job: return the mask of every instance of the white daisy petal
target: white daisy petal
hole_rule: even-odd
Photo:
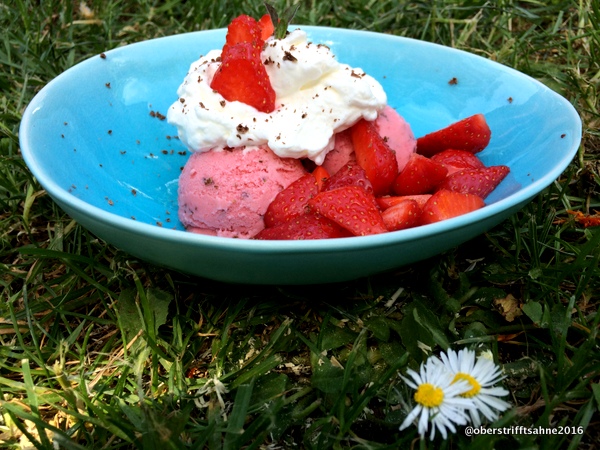
[[[503,400],[490,395],[483,395],[478,398],[480,402],[484,403],[497,410],[501,412],[506,410],[510,408],[510,404]]]
[[[481,423],[480,413],[476,410],[469,411],[471,422],[475,428],[481,426],[482,422]]]
[[[478,398],[475,400],[475,404],[477,408],[478,409],[473,411],[472,417],[478,411],[486,417],[489,421],[494,421],[497,417],[497,413],[488,406],[482,399]]]
[[[475,408],[473,399],[460,397],[470,386],[469,382],[465,380],[453,381],[454,375],[448,370],[443,361],[432,355],[425,362],[420,365],[418,373],[410,369],[406,371],[407,378],[401,377],[415,391],[413,398],[416,404],[401,424],[400,430],[404,429],[411,423],[416,423],[419,435],[423,438],[428,432],[432,440],[437,432],[445,439],[448,437],[448,430],[454,434],[457,425],[465,425],[469,418],[467,411]]]
[[[423,436],[427,430],[428,427],[429,413],[426,408],[421,409],[421,414],[418,421],[418,431],[421,436]]]
[[[468,349],[461,349],[458,353],[450,349],[445,353],[441,353],[440,358],[453,377],[453,385],[462,390],[458,395],[473,400],[473,407],[469,412],[471,421],[477,426],[481,423],[482,416],[491,421],[495,420],[501,412],[511,407],[509,403],[497,397],[506,396],[509,392],[503,388],[494,386],[497,382],[501,381],[504,377],[499,367],[489,358],[480,357],[476,358],[475,352]],[[450,393],[456,391],[449,388]]]
[[[407,416],[403,422],[400,427],[400,431],[401,431],[409,426],[420,413],[422,408],[421,405],[417,405]]]
[[[504,396],[509,394],[509,391],[501,387],[485,388],[484,386],[481,390],[481,392],[489,396]]]

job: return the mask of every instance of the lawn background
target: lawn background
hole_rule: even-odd
[[[600,207],[600,189],[598,89],[600,82],[600,7],[597,1],[360,1],[302,2],[294,23],[362,29],[421,39],[463,49],[517,69],[545,83],[572,102],[583,120],[583,141],[577,156],[562,176],[527,207],[487,233],[437,257],[392,272],[341,284],[296,287],[231,285],[192,277],[144,263],[99,240],[65,215],[46,194],[26,168],[19,151],[18,128],[24,108],[41,87],[72,65],[111,48],[157,37],[224,26],[240,12],[258,17],[266,12],[261,2],[168,1],[164,2],[101,1],[75,2],[19,0],[0,4],[0,246],[0,448],[120,449],[351,448],[371,449],[422,448],[594,448],[600,440],[600,354],[598,338],[600,230],[577,219],[573,212],[593,215]],[[539,436],[526,435],[465,437],[461,430],[447,441],[419,442],[414,427],[398,432],[411,395],[398,375],[427,357],[448,347],[490,350],[507,375],[504,381],[514,407],[493,426],[581,427],[583,434]]]

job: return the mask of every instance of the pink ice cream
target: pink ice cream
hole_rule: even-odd
[[[408,123],[390,106],[386,106],[380,113],[374,123],[380,135],[387,139],[387,143],[390,148],[395,151],[399,172],[403,169],[408,161],[410,155],[416,151],[416,140],[412,131]],[[339,170],[344,164],[355,159],[354,154],[354,149],[348,132],[342,132],[335,135],[335,146],[333,150],[328,153],[322,165],[327,170],[329,174],[333,174]]]
[[[299,159],[279,158],[266,146],[216,150],[192,154],[180,175],[178,196],[179,208],[179,219],[188,231],[225,237],[251,238],[264,228],[263,217],[269,204],[279,192],[306,173]]]
[[[387,143],[390,148],[395,151],[398,164],[398,168],[399,172],[403,170],[412,154],[416,151],[416,140],[409,124],[390,106],[386,106],[375,121],[375,126],[381,136],[387,139]]]
[[[251,238],[264,228],[263,218],[268,206],[278,193],[307,172],[300,159],[280,158],[265,146],[254,147],[240,147],[233,149],[214,149],[210,151],[193,153],[180,175],[178,196],[180,220],[188,231],[224,237]],[[416,140],[408,124],[393,108],[386,106],[375,121],[375,126],[396,154],[400,171],[416,148]],[[335,135],[335,147],[327,155],[322,166],[332,175],[350,161],[355,160],[353,145],[348,131],[343,131]]]
[[[346,164],[351,161],[355,161],[354,149],[349,131],[343,131],[335,135],[335,143],[334,147],[326,156],[321,167],[325,168],[329,175],[333,175]]]

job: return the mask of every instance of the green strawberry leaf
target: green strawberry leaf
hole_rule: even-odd
[[[299,4],[293,5],[286,9],[281,18],[279,16],[275,8],[270,4],[265,2],[265,6],[271,18],[271,20],[275,28],[274,31],[274,35],[275,39],[284,39],[287,34],[287,29],[297,11],[299,7]]]

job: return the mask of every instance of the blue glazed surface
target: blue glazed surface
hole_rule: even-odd
[[[27,165],[52,198],[72,217],[103,239],[136,256],[167,267],[222,281],[265,284],[304,284],[343,281],[384,271],[430,257],[475,237],[510,216],[561,175],[576,153],[581,139],[581,120],[569,102],[537,81],[514,70],[472,54],[421,41],[375,33],[308,26],[304,27],[313,41],[328,44],[341,62],[360,67],[383,84],[389,102],[411,125],[417,137],[475,113],[484,113],[492,131],[491,143],[480,155],[485,164],[506,164],[512,169],[510,175],[488,198],[484,209],[444,222],[382,235],[322,241],[283,242],[249,241],[188,234],[177,219],[177,189],[179,172],[190,154],[175,137],[177,131],[160,117],[176,99],[176,91],[193,60],[224,43],[225,29],[185,34],[129,45],[86,60],[60,75],[39,92],[25,111],[20,130],[21,149]]]

